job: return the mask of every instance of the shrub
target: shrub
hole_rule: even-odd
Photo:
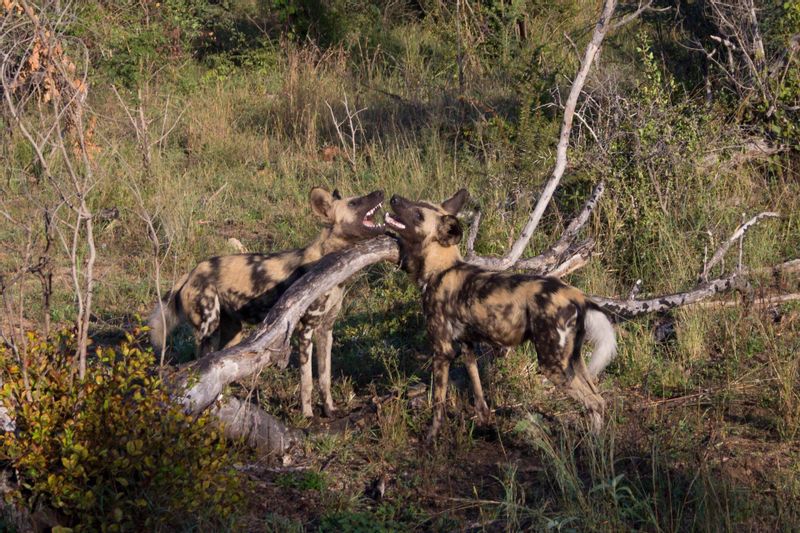
[[[74,373],[74,335],[63,332],[52,342],[29,333],[26,347],[19,360],[7,350],[0,348],[0,366],[4,375],[0,400],[15,416],[18,431],[0,436],[0,456],[13,466],[19,477],[19,490],[11,496],[31,509],[41,505],[58,510],[75,529],[119,531],[176,525],[222,523],[232,518],[241,500],[238,478],[231,466],[231,456],[221,436],[211,428],[207,415],[196,419],[184,414],[180,406],[172,401],[164,382],[153,372],[153,355],[134,346],[132,336],[114,348],[99,348],[83,382]]]

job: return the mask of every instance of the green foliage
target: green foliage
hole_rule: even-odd
[[[321,532],[378,533],[387,533],[405,530],[400,524],[390,520],[381,520],[373,514],[362,512],[342,511],[326,515],[321,519],[318,531]]]
[[[78,21],[70,28],[73,34],[83,39],[92,54],[91,61],[98,77],[132,89],[148,78],[156,70],[168,65],[174,60],[183,58],[195,41],[203,36],[204,21],[212,19],[221,12],[220,8],[199,0],[165,0],[155,3],[144,3],[137,0],[126,0],[119,2],[85,2],[78,6]]]
[[[787,0],[782,2],[768,3],[760,14],[760,25],[764,34],[768,55],[772,50],[779,60],[773,65],[765,67],[768,72],[762,74],[774,101],[760,101],[750,110],[752,115],[745,118],[753,120],[764,129],[767,136],[800,150],[800,114],[798,107],[800,100],[800,57],[798,53],[800,46],[800,0]]]
[[[280,474],[276,479],[276,484],[281,487],[286,488],[291,488],[299,490],[311,490],[319,492],[325,489],[327,483],[324,473],[313,471],[307,471],[305,472],[288,473]]]
[[[78,530],[129,531],[190,524],[223,525],[237,512],[241,501],[240,480],[230,464],[232,459],[224,441],[205,415],[196,419],[187,415],[170,397],[165,384],[153,371],[153,355],[136,347],[131,336],[117,348],[99,348],[82,382],[75,375],[73,336],[63,331],[53,342],[28,334],[23,368],[8,350],[0,348],[0,367],[4,369],[1,402],[16,418],[17,431],[0,437],[0,454],[19,473],[21,490],[13,496],[34,508],[39,503],[63,513]]]
[[[670,239],[675,238],[674,231],[675,226],[688,230],[694,226],[706,207],[700,197],[706,198],[702,177],[696,174],[695,161],[683,155],[700,150],[702,138],[709,136],[708,115],[682,93],[672,77],[661,69],[654,56],[651,41],[645,32],[639,32],[637,50],[643,73],[637,93],[622,105],[620,132],[612,141],[610,149],[609,189],[616,195],[614,211],[607,211],[609,226],[603,237],[614,241],[615,261],[624,267],[626,285],[639,278],[649,279],[666,268],[670,258]],[[682,266],[690,267],[685,261],[687,249],[682,249]],[[701,258],[702,248],[694,255]]]

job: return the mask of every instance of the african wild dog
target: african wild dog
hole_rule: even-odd
[[[316,239],[305,248],[266,255],[258,254],[244,254],[215,257],[202,262],[180,280],[164,298],[164,320],[157,304],[150,317],[151,341],[156,350],[161,350],[161,339],[185,319],[194,328],[199,358],[210,352],[237,344],[241,337],[242,323],[260,323],[286,289],[322,257],[383,233],[383,227],[372,220],[384,197],[382,190],[365,196],[342,198],[336,189],[332,194],[323,188],[315,186],[310,193],[311,210],[324,222],[325,227]],[[301,368],[301,403],[303,416],[313,416],[311,404],[312,382],[312,336],[315,344],[321,395],[326,416],[332,416],[335,411],[330,391],[332,327],[342,303],[343,289],[338,286],[312,304],[297,325]]]
[[[475,356],[476,345],[481,342],[510,347],[529,340],[535,345],[540,369],[553,383],[566,388],[570,395],[584,404],[589,411],[594,431],[600,430],[605,403],[591,377],[600,373],[616,354],[616,342],[613,327],[603,312],[580,291],[555,278],[513,273],[489,271],[462,261],[458,247],[462,234],[461,224],[455,216],[467,200],[468,192],[463,189],[440,205],[423,202],[413,202],[396,195],[391,198],[392,214],[386,213],[385,223],[399,235],[403,267],[421,288],[423,309],[434,354],[434,415],[428,438],[436,437],[444,416],[449,367],[456,354],[459,343],[472,384],[477,415],[480,422],[486,422],[491,414],[484,398]],[[581,346],[586,335],[594,345],[594,353],[587,369],[581,356]]]

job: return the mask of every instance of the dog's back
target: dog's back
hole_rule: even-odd
[[[220,312],[247,323],[256,323],[262,320],[272,306],[289,286],[306,271],[301,250],[291,250],[268,255],[260,254],[241,254],[216,257],[200,262],[189,275],[179,295],[180,301],[186,316],[194,326],[200,327],[202,322],[202,309],[210,309],[217,306]]]
[[[567,302],[574,302],[578,307],[585,308],[585,299],[580,291],[556,279],[521,274],[487,271],[465,263],[448,270],[426,289],[424,298],[426,311],[432,318],[439,316],[469,327],[464,333],[465,338],[508,346],[514,346],[532,338],[531,319],[556,319],[560,308]]]

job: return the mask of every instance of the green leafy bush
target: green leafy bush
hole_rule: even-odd
[[[41,505],[58,510],[76,529],[118,531],[147,529],[157,526],[224,523],[232,518],[241,500],[238,477],[231,466],[231,456],[222,437],[211,428],[207,415],[195,419],[184,414],[180,406],[172,401],[164,382],[153,372],[153,355],[134,346],[132,336],[116,348],[96,348],[97,356],[87,370],[86,380],[79,381],[74,371],[74,336],[64,332],[51,342],[29,333],[26,347],[19,360],[8,350],[0,348],[0,368],[4,369],[0,401],[15,417],[18,431],[0,436],[0,458],[11,463],[19,477],[19,490],[12,497],[31,508]]]

